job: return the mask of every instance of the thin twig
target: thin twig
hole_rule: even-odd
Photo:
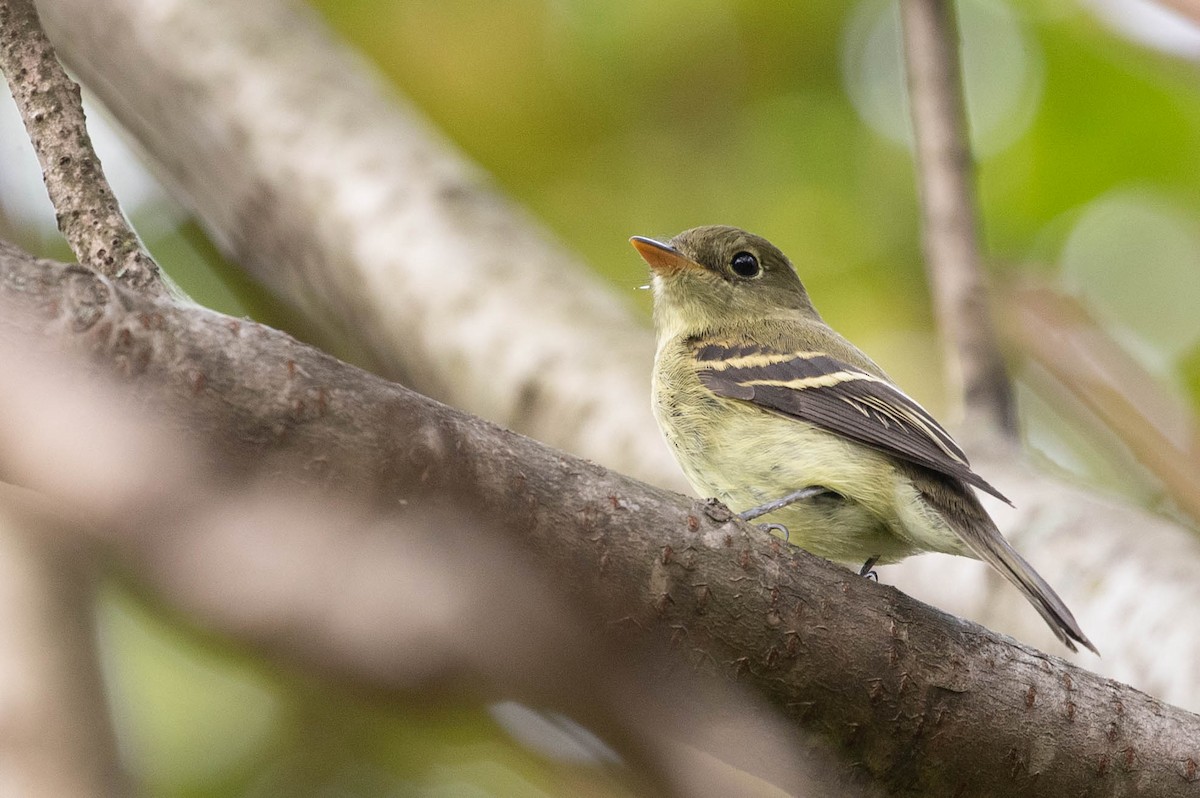
[[[79,87],[67,76],[43,30],[32,0],[0,0],[0,63],[42,167],[44,181],[57,214],[58,225],[80,263],[145,293],[163,294],[166,290],[158,268],[126,221],[106,179],[87,132]]]
[[[923,221],[922,236],[935,307],[944,347],[950,386],[956,386],[964,404],[966,427],[971,432],[993,431],[1014,439],[1017,425],[1013,396],[991,319],[981,261],[972,164],[967,134],[956,26],[952,3],[947,0],[905,0],[901,3],[910,103],[914,130]]]

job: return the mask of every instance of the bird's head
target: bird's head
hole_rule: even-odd
[[[656,322],[660,335],[692,335],[727,326],[737,326],[765,318],[793,318],[820,319],[791,263],[781,251],[764,238],[731,226],[705,226],[689,229],[664,242],[638,236],[632,238],[631,243],[651,268]]]

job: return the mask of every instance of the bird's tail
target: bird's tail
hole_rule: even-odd
[[[1077,651],[1076,641],[1098,655],[1098,650],[1085,635],[1071,612],[1054,590],[1022,556],[1009,544],[986,513],[982,513],[983,518],[977,519],[989,529],[958,530],[964,541],[978,557],[992,566],[1017,588],[1036,609],[1059,639],[1072,651]]]

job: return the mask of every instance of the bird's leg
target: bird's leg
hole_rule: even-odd
[[[819,486],[808,486],[778,499],[742,512],[738,514],[742,520],[751,521],[766,514],[771,513],[795,503],[830,491],[826,488]]]
[[[808,486],[780,498],[742,512],[737,515],[744,521],[750,521],[793,504],[832,491],[820,486]],[[787,527],[777,523],[758,524],[760,529],[769,533],[776,532],[781,532],[784,540],[788,541],[789,533]]]
[[[879,555],[875,555],[867,559],[860,570],[859,575],[878,582],[878,575],[873,569],[873,567],[879,559]]]

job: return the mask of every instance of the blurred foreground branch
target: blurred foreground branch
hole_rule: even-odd
[[[1200,522],[1200,436],[1190,412],[1155,389],[1155,379],[1107,335],[1078,301],[1045,288],[1027,287],[1014,293],[1008,304],[1008,334],[1069,393],[1086,408],[1127,447],[1134,457],[1159,479],[1170,498],[1195,521]],[[1180,441],[1179,429],[1186,429]]]
[[[0,465],[7,475],[39,489],[57,506],[89,521],[69,528],[83,539],[105,544],[126,569],[176,611],[293,671],[300,669],[371,694],[421,695],[425,700],[484,701],[513,698],[572,715],[603,736],[656,794],[727,796],[753,777],[722,764],[730,759],[698,759],[680,748],[680,742],[733,759],[769,756],[771,776],[793,793],[810,785],[791,735],[754,703],[708,691],[685,691],[690,679],[656,680],[632,650],[617,651],[591,630],[576,606],[477,512],[435,506],[404,514],[382,513],[338,495],[303,493],[265,477],[231,485],[185,441],[126,408],[127,393],[80,377],[64,358],[49,356],[10,331],[0,338],[0,374],[22,377],[0,380]],[[57,717],[53,697],[37,691],[1,702],[5,719],[34,718],[73,732],[75,746],[56,751],[66,761],[91,766],[84,754],[109,738],[75,718]],[[23,795],[110,794],[109,788],[45,791],[47,768]],[[93,704],[102,700],[98,683],[63,680],[55,686],[68,695],[84,692]],[[72,629],[56,615],[27,633],[59,636]],[[710,740],[704,723],[717,714],[729,739]],[[57,787],[78,770],[56,762]]]
[[[141,299],[84,270],[37,261],[6,247],[0,250],[0,285],[16,306],[49,314],[43,327],[52,337],[90,352],[103,369],[123,375],[144,403],[214,442],[223,480],[239,481],[261,469],[282,486],[334,489],[384,508],[428,506],[449,497],[485,509],[583,604],[597,607],[601,623],[629,641],[657,638],[700,673],[716,673],[754,687],[797,723],[828,738],[892,791],[928,795],[1008,793],[1059,795],[1088,788],[1096,795],[1119,795],[1133,783],[1169,791],[1188,787],[1186,762],[1200,762],[1200,718],[954,618],[791,547],[734,520],[723,508],[691,503],[473,418],[342,363],[265,327],[196,308]],[[35,474],[38,487],[56,496],[70,469],[35,466],[37,454],[18,446],[34,420],[6,411],[21,424],[0,442],[6,474]],[[85,483],[99,496],[155,496],[155,484],[172,471],[144,450],[152,477],[121,490],[100,472]],[[275,537],[273,551],[288,544]]]
[[[0,483],[0,675],[0,782],[4,793],[29,798],[117,795],[125,791],[101,680],[94,631],[94,572],[89,549],[78,544],[69,523],[58,514],[49,512],[40,496]]]

